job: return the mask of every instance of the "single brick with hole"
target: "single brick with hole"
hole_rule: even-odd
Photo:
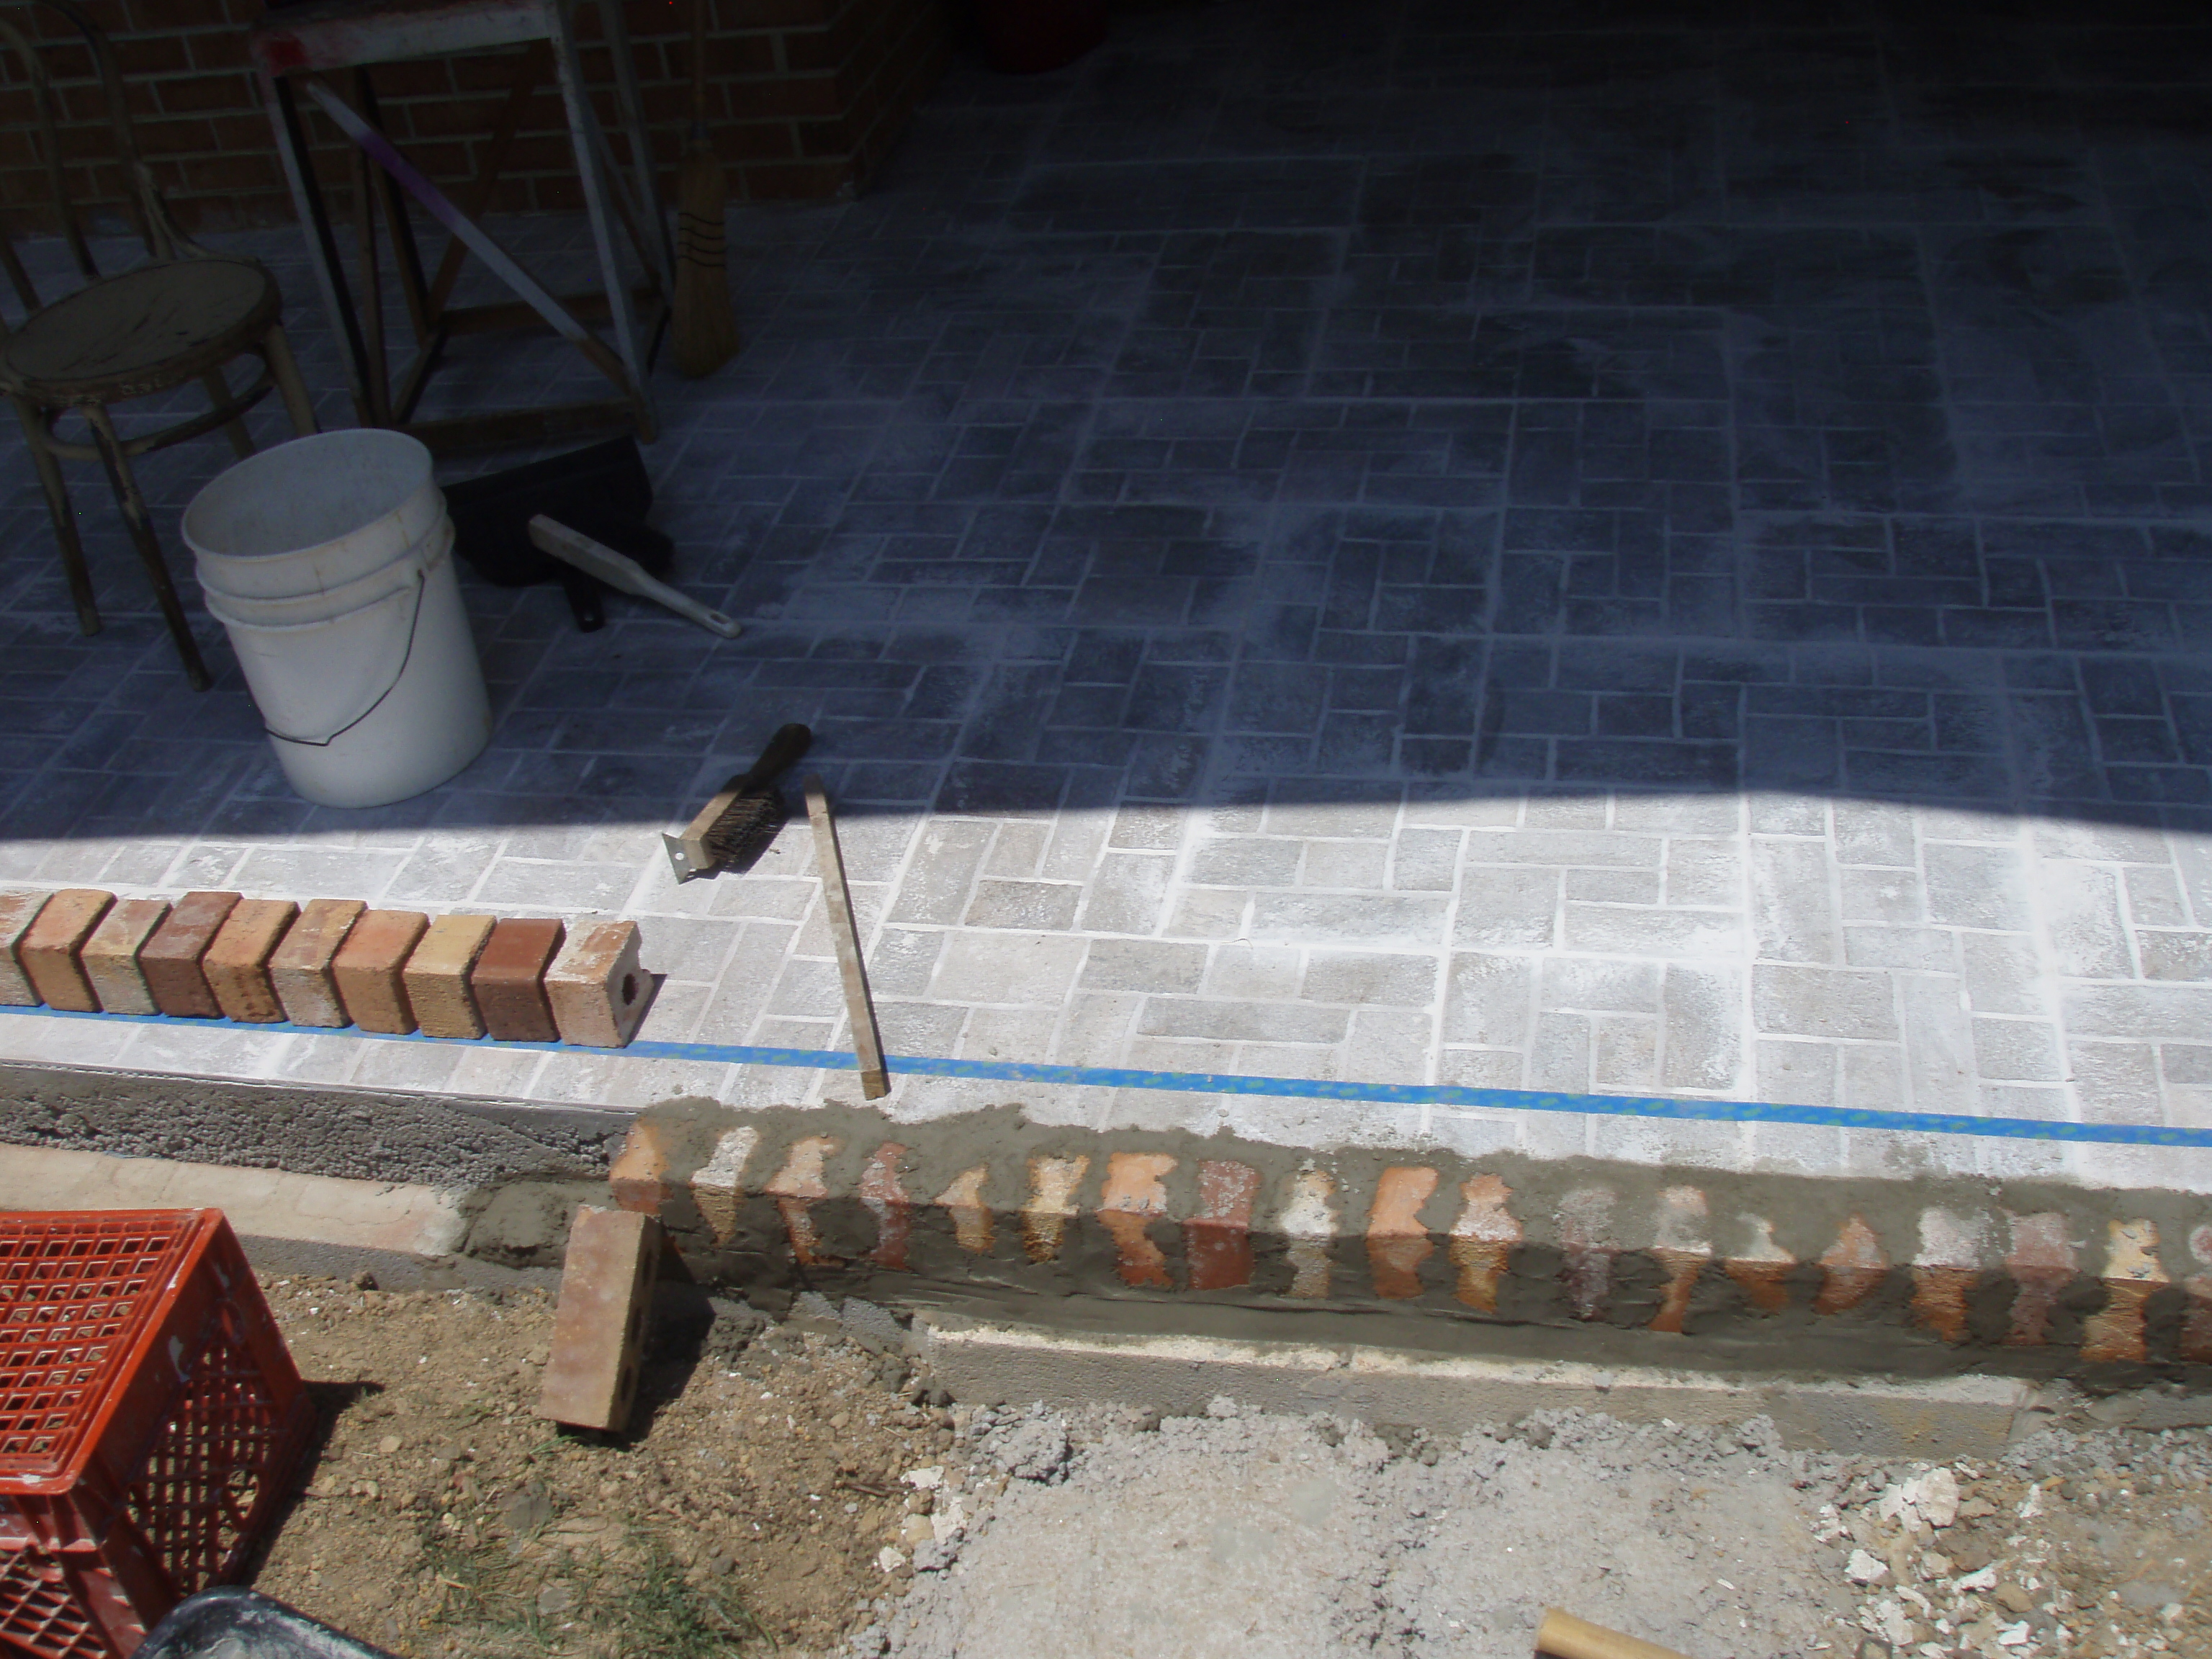
[[[661,1244],[661,1229],[656,1218],[633,1212],[580,1206],[568,1238],[549,1361],[544,1372],[538,1413],[558,1423],[618,1431],[629,1420],[635,1394]]]
[[[219,1018],[222,1012],[204,973],[204,957],[233,909],[242,901],[236,892],[200,890],[184,894],[139,953],[140,968],[157,1009],[166,1015],[191,1018]]]
[[[470,981],[477,1007],[489,1036],[500,1041],[552,1042],[560,1038],[543,982],[547,969],[565,942],[565,927],[559,920],[509,919],[499,921],[471,973]]]
[[[115,1013],[150,1014],[158,1011],[138,959],[142,950],[169,914],[171,907],[165,899],[120,899],[106,914],[82,951],[80,960],[104,1011]]]
[[[20,946],[21,964],[40,1000],[57,1010],[86,1012],[100,1012],[100,1005],[79,958],[81,951],[114,902],[112,894],[100,890],[67,889],[54,893],[22,937]]]
[[[298,906],[289,900],[245,900],[234,908],[204,958],[204,969],[220,1006],[229,1018],[246,1023],[272,1023],[283,1020],[285,1013],[270,981],[268,963],[298,915]]]
[[[496,918],[484,915],[445,915],[432,921],[404,969],[404,991],[422,1032],[434,1037],[471,1039],[484,1036],[484,1027],[470,988],[470,975],[495,926]]]
[[[332,961],[367,906],[358,900],[317,899],[306,905],[268,963],[271,987],[291,1024],[319,1027],[343,1027],[349,1022],[332,975]]]
[[[639,963],[640,935],[635,921],[587,922],[579,926],[545,975],[544,984],[562,1040],[571,1044],[603,1048],[623,1048],[633,1038],[650,1000],[653,981]]]
[[[404,980],[404,967],[429,924],[422,913],[370,909],[361,915],[332,960],[332,973],[342,1003],[351,1022],[367,1031],[404,1035],[416,1030],[416,1020],[407,998]]]
[[[0,1004],[23,1006],[37,1006],[40,999],[22,967],[20,953],[21,942],[49,899],[48,894],[18,890],[0,893]]]

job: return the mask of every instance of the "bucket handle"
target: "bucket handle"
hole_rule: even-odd
[[[326,748],[370,717],[397,689],[408,667],[419,629],[420,616],[427,595],[428,573],[419,568],[415,576],[416,592],[404,650],[400,662],[389,684],[362,713],[328,736],[319,738],[301,737],[280,732],[264,724],[264,732],[272,740],[308,747]]]

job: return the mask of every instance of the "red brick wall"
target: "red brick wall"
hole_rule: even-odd
[[[710,0],[708,127],[738,199],[821,198],[855,190],[879,161],[945,61],[945,0]],[[283,222],[293,216],[245,52],[245,26],[263,13],[263,0],[86,0],[115,44],[140,144],[172,205],[189,228]],[[387,127],[417,165],[449,188],[474,178],[515,70],[514,54],[381,65],[373,74]],[[60,89],[70,187],[79,203],[117,204],[124,194],[92,62],[59,15],[33,3],[8,9],[56,45],[45,59]],[[624,0],[653,149],[666,186],[690,128],[690,0]],[[579,204],[567,130],[550,76],[529,104],[494,210],[570,210]],[[8,228],[51,228],[30,96],[12,54],[0,52],[0,204]],[[612,122],[611,58],[599,39],[595,6],[579,8],[586,77],[598,92],[602,121]],[[336,186],[348,177],[347,151],[319,115],[312,118],[319,174]]]

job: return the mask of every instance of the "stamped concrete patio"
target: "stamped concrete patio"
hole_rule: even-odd
[[[674,886],[658,842],[784,720],[808,721],[843,821],[887,1046],[902,1054],[2212,1128],[2212,135],[2202,98],[2212,33],[2180,8],[1783,6],[1272,6],[1239,3],[1120,15],[1110,44],[1071,70],[1023,81],[957,67],[864,199],[732,216],[744,354],[708,382],[658,381],[665,432],[647,451],[685,587],[747,620],[729,643],[624,600],[603,633],[575,634],[555,590],[468,589],[501,720],[490,750],[447,787],[372,813],[313,809],[285,790],[217,627],[198,612],[218,688],[187,693],[99,481],[76,480],[110,629],[79,639],[25,453],[6,447],[0,877],[14,884],[359,897],[395,907],[638,917],[662,986],[647,1037],[817,1048],[848,1041],[803,826],[748,875]],[[1937,1171],[2212,1189],[2212,1152],[1517,1110],[904,1078],[890,1103],[908,1118],[1012,1098],[1045,1121],[1218,1127],[1292,1146],[1386,1141],[1814,1173]],[[849,1073],[20,1017],[0,1019],[0,1058],[628,1105],[693,1091],[747,1105],[854,1097]],[[294,234],[222,239],[271,261],[328,422],[351,419]],[[589,374],[557,355],[486,343],[443,384],[447,407]],[[228,452],[201,442],[149,469],[166,527]],[[557,251],[575,225],[511,225],[514,240]]]

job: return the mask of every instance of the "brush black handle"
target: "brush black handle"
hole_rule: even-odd
[[[755,791],[768,784],[802,758],[811,744],[811,730],[803,724],[789,723],[777,730],[753,767],[732,786],[742,793]]]

